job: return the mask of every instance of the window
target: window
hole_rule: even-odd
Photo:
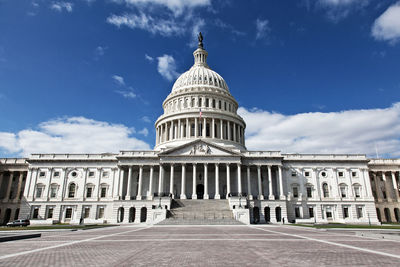
[[[92,197],[93,187],[87,187],[86,197],[89,198],[91,198]]]
[[[361,207],[357,207],[357,217],[358,219],[363,218],[363,208]]]
[[[59,177],[60,176],[60,172],[59,171],[55,171],[57,172],[54,172],[54,177]]]
[[[328,174],[324,171],[320,173],[322,174],[321,175],[322,177],[326,177],[327,175]]]
[[[77,177],[77,172],[75,171],[74,170],[71,174],[72,177]]]
[[[340,186],[341,197],[344,198],[346,198],[347,197],[346,186]]]
[[[34,219],[38,219],[39,215],[39,208],[37,207],[35,207],[33,211],[32,219],[33,218]]]
[[[105,178],[109,177],[109,172],[108,171],[104,171],[103,173],[103,177],[105,177]]]
[[[357,172],[353,171],[352,173],[352,177],[357,177]]]
[[[307,198],[312,198],[312,188],[313,187],[309,186],[306,188],[307,192]]]
[[[327,183],[325,183],[322,185],[323,191],[323,196],[326,198],[330,197],[329,196],[329,189]]]
[[[382,189],[382,194],[384,199],[388,198],[387,197],[386,192],[382,187],[381,191]]]
[[[99,197],[104,198],[106,197],[107,187],[102,187],[101,190],[101,196]]]
[[[86,219],[89,218],[90,214],[90,207],[85,207],[84,210],[84,216],[82,216]]]
[[[75,197],[76,185],[73,183],[72,182],[69,186],[68,195],[69,198],[73,198]]]
[[[65,214],[65,219],[71,219],[72,217],[72,208],[67,208]]]
[[[292,177],[296,177],[297,175],[296,171],[292,171],[291,175]]]
[[[224,102],[224,109],[226,112],[227,108],[227,104],[228,103]]]
[[[49,219],[53,218],[53,214],[54,208],[53,207],[49,207],[48,210],[47,215],[47,219]]]
[[[205,100],[205,106],[208,107],[209,107],[209,100],[207,97]]]
[[[298,196],[298,188],[297,187],[293,187],[293,197],[297,198]]]
[[[300,208],[299,207],[295,207],[295,216],[296,218],[300,218]]]
[[[311,176],[310,175],[310,172],[307,171],[303,174],[307,177]]]
[[[314,208],[313,207],[309,207],[309,216],[310,218],[314,218]]]
[[[90,178],[94,177],[94,171],[90,171],[89,173],[89,177],[92,177]]]
[[[41,171],[39,175],[41,178],[45,177],[46,173],[43,171]]]
[[[199,98],[198,105],[200,108],[202,105],[202,98]]]
[[[221,101],[219,100],[218,108],[221,109],[222,109]]]
[[[42,197],[43,189],[44,189],[43,186],[38,186],[36,190],[36,198],[41,198]]]
[[[360,198],[361,196],[360,190],[360,186],[355,186],[354,188],[355,196],[356,198]]]
[[[348,218],[349,216],[349,211],[348,207],[344,207],[343,210],[343,216],[344,218]]]
[[[50,198],[56,198],[57,192],[57,187],[56,185],[52,185],[50,191]]]
[[[103,218],[104,216],[104,207],[100,207],[98,211],[98,218]]]
[[[344,173],[341,171],[339,172],[338,173],[339,177],[344,177]]]

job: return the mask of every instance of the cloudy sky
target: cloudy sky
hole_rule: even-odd
[[[161,103],[170,92],[175,79],[192,65],[197,33],[203,31],[205,47],[209,53],[208,64],[225,78],[232,94],[240,105],[239,113],[247,121],[246,144],[249,150],[280,150],[286,153],[365,153],[372,157],[400,157],[400,1],[364,0],[274,0],[77,0],[59,1],[43,0],[0,0],[0,157],[27,156],[31,153],[64,153],[115,152],[132,149],[152,149],[155,138],[154,122],[162,113]]]

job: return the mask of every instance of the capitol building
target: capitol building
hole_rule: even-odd
[[[237,114],[238,104],[224,79],[209,67],[207,60],[208,56],[201,39],[197,48],[193,53],[194,65],[176,80],[171,91],[162,104],[164,112],[155,123],[156,137],[154,151],[122,151],[118,153],[90,154],[33,154],[25,159],[0,159],[0,223],[19,218],[30,218],[31,224],[72,223],[186,223],[257,223],[337,223],[374,224],[400,221],[399,188],[400,159],[370,159],[362,154],[285,154],[278,151],[251,151],[246,149],[246,122]]]

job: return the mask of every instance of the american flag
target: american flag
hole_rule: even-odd
[[[202,111],[200,107],[199,116],[201,120],[202,115]]]

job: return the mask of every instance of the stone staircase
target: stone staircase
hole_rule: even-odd
[[[171,210],[167,214],[167,219],[157,224],[160,225],[241,225],[241,222],[237,221],[233,218],[233,214],[229,207],[228,200],[172,200],[171,206]]]

